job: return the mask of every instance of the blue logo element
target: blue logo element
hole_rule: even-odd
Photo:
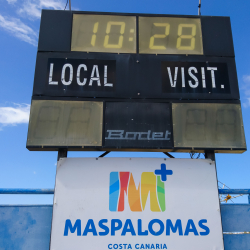
[[[164,183],[167,179],[167,175],[172,175],[173,173],[173,171],[171,170],[166,170],[166,166],[165,164],[161,164],[161,169],[159,170],[155,170],[155,175],[160,175],[161,177],[161,181],[164,181]]]

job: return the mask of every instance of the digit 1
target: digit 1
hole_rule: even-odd
[[[94,25],[93,32],[95,34],[92,35],[91,44],[93,46],[95,46],[96,38],[96,34],[98,30],[99,21],[98,23],[97,21]]]
[[[111,21],[107,23],[106,33],[107,35],[105,36],[104,45],[102,45],[106,48],[121,48],[123,44],[123,36],[125,29],[125,22],[115,22]],[[119,25],[121,26],[120,30],[120,34],[118,44],[109,44],[109,37],[108,33],[109,35],[111,28],[112,25]]]
[[[179,50],[194,50],[195,46],[195,41],[196,29],[196,25],[194,24],[179,24],[178,29],[178,36],[176,48]],[[190,35],[182,35],[182,32],[184,27],[191,28],[192,30]],[[181,40],[183,39],[191,39],[190,44],[190,46],[181,46]]]
[[[154,23],[153,22],[154,26],[161,27],[165,27],[165,34],[157,34],[153,35],[150,39],[149,48],[152,49],[164,50],[167,48],[164,46],[158,46],[154,45],[154,39],[157,38],[164,38],[169,35],[170,26],[169,23]]]

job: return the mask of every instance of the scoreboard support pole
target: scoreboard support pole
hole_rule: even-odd
[[[101,155],[98,157],[103,157],[110,153],[112,151],[107,151],[105,152]]]
[[[198,11],[198,15],[201,15],[201,0],[199,0]]]
[[[167,152],[162,152],[170,158],[176,158],[173,156]]]
[[[205,159],[212,159],[210,160],[215,161],[215,155],[214,151],[205,151]]]
[[[68,153],[67,149],[63,148],[58,150],[58,154],[57,161],[61,160],[59,159],[62,158],[67,158],[67,151]],[[205,159],[212,159],[210,160],[215,161],[215,155],[214,151],[205,151]],[[176,158],[173,156],[167,152],[162,152],[170,158]],[[98,157],[103,157],[110,153],[110,151],[107,151],[105,152],[101,155]]]
[[[67,158],[67,149],[63,148],[58,150],[58,154],[57,161],[59,161],[61,157],[62,158]]]

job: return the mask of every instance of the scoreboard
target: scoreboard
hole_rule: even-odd
[[[200,152],[208,151],[237,153],[244,152],[246,148],[237,77],[231,27],[229,17],[190,16],[110,13],[43,10],[41,21],[33,91],[27,146],[28,150],[57,150],[62,147],[71,150],[118,150]]]

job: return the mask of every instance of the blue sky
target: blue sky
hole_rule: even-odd
[[[57,152],[29,152],[26,148],[26,140],[28,127],[29,107],[31,100],[39,30],[41,9],[64,9],[67,0],[0,0],[0,77],[1,81],[0,102],[0,171],[0,188],[53,188],[55,179]],[[232,27],[235,50],[238,78],[241,97],[244,126],[247,144],[250,139],[250,120],[249,116],[250,108],[250,67],[249,63],[250,53],[250,34],[249,30],[250,20],[250,1],[243,2],[228,0],[202,0],[201,14],[212,16],[230,16]],[[72,10],[141,13],[197,15],[198,9],[198,0],[182,0],[176,1],[164,0],[118,0],[94,0],[88,1],[72,0]],[[216,154],[218,180],[231,188],[250,188],[249,151],[242,154]],[[52,196],[45,196],[1,195],[0,204],[7,204],[21,203],[25,204],[52,203]],[[163,153],[110,153],[108,157],[164,157]],[[69,152],[68,157],[98,157],[101,152],[79,152]],[[189,154],[174,153],[174,157],[184,157],[189,158]],[[238,201],[246,201],[246,197]]]

